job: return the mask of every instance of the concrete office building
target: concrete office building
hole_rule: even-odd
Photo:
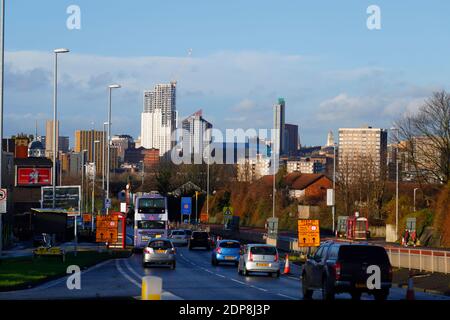
[[[46,122],[46,126],[45,147],[45,154],[47,158],[52,159],[53,157],[53,120],[47,120]],[[56,136],[59,137],[59,121],[57,121],[56,132]],[[59,150],[59,141],[57,138],[56,145],[56,150]]]
[[[194,159],[202,159],[204,150],[211,141],[211,134],[212,124],[205,120],[202,116],[202,112],[201,110],[186,118],[182,123],[183,135],[182,139],[183,146],[183,150],[189,150],[190,154],[194,156]]]
[[[172,141],[172,134],[176,129],[177,125],[176,102],[176,82],[172,82],[168,84],[157,84],[153,90],[145,91],[144,94],[144,101],[143,112],[141,115],[141,146],[147,149],[159,149],[161,157],[169,155],[171,150],[175,145],[177,141]]]
[[[133,138],[131,136],[127,135],[116,135],[111,138],[111,144],[116,147],[117,147],[118,153],[118,157],[120,162],[124,162],[125,160],[125,153],[129,148],[133,148],[134,146]]]
[[[102,174],[103,170],[102,162],[106,154],[106,138],[103,131],[89,130],[77,130],[75,133],[75,138],[74,153],[80,153],[84,150],[87,150],[86,157],[86,162],[93,162],[94,156],[93,157],[94,145],[94,141],[100,141],[100,143],[97,143],[95,147],[95,154],[96,170],[97,174]],[[111,167],[111,171],[112,170],[118,167]],[[105,141],[105,144],[103,145],[102,141]]]
[[[387,131],[379,128],[374,128],[367,126],[369,127],[357,128],[343,128],[339,129],[339,143],[338,166],[339,170],[347,172],[351,176],[358,173],[357,170],[365,170],[371,168],[371,171],[376,175],[384,174],[384,170],[386,169],[387,157]]]

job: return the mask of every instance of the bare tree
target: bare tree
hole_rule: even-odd
[[[376,162],[370,155],[356,154],[351,157],[346,154],[340,163],[337,172],[337,193],[338,203],[343,203],[343,210],[345,214],[349,214],[355,210],[362,211],[369,217],[380,219],[383,205],[383,197],[385,193],[387,176],[386,171],[386,166]]]
[[[415,170],[416,175],[423,181],[428,181],[433,180],[445,183],[450,180],[450,96],[446,91],[434,92],[433,96],[424,102],[416,114],[407,114],[397,121],[396,126],[399,130],[399,134],[397,143],[404,141],[402,146],[408,155],[408,160]]]

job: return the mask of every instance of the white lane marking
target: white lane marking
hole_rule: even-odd
[[[139,279],[142,279],[143,275],[138,274],[129,264],[128,259],[124,261],[125,263],[125,265],[129,271]]]
[[[297,300],[297,299],[280,293],[277,293],[278,296],[280,296],[293,300]]]
[[[241,281],[231,278],[229,278],[233,281],[247,286],[249,285]]]
[[[220,274],[215,273],[217,274],[214,275],[221,277],[222,278],[226,278],[226,277]]]
[[[289,278],[295,280],[300,280],[300,278],[290,276],[286,276]]]
[[[141,288],[141,284],[140,284],[137,282],[132,278],[124,271],[120,265],[119,261],[121,260],[117,259],[115,260],[116,266],[116,267],[121,274],[129,281],[137,286],[137,287]]]
[[[263,288],[258,287],[254,287],[257,289],[264,292],[268,292],[268,290]]]

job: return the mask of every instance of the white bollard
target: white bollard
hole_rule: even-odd
[[[161,300],[162,288],[162,278],[151,276],[146,276],[142,278],[142,285],[141,300]]]

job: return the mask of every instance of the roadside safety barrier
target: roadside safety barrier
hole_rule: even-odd
[[[448,274],[450,272],[449,268],[450,260],[450,251],[421,248],[413,248],[397,247],[386,245],[384,247],[388,254],[392,266],[411,270],[414,269],[422,271],[437,272]],[[262,233],[252,232],[247,232],[243,230],[232,236],[242,241],[261,243],[265,243],[270,240],[277,248],[286,252],[292,252],[297,253],[303,256],[307,254],[314,254],[316,248],[299,247],[297,238],[282,236],[278,236],[277,239],[264,239]],[[224,233],[219,229],[212,229],[211,231],[216,234],[220,234],[224,237],[231,236]]]

